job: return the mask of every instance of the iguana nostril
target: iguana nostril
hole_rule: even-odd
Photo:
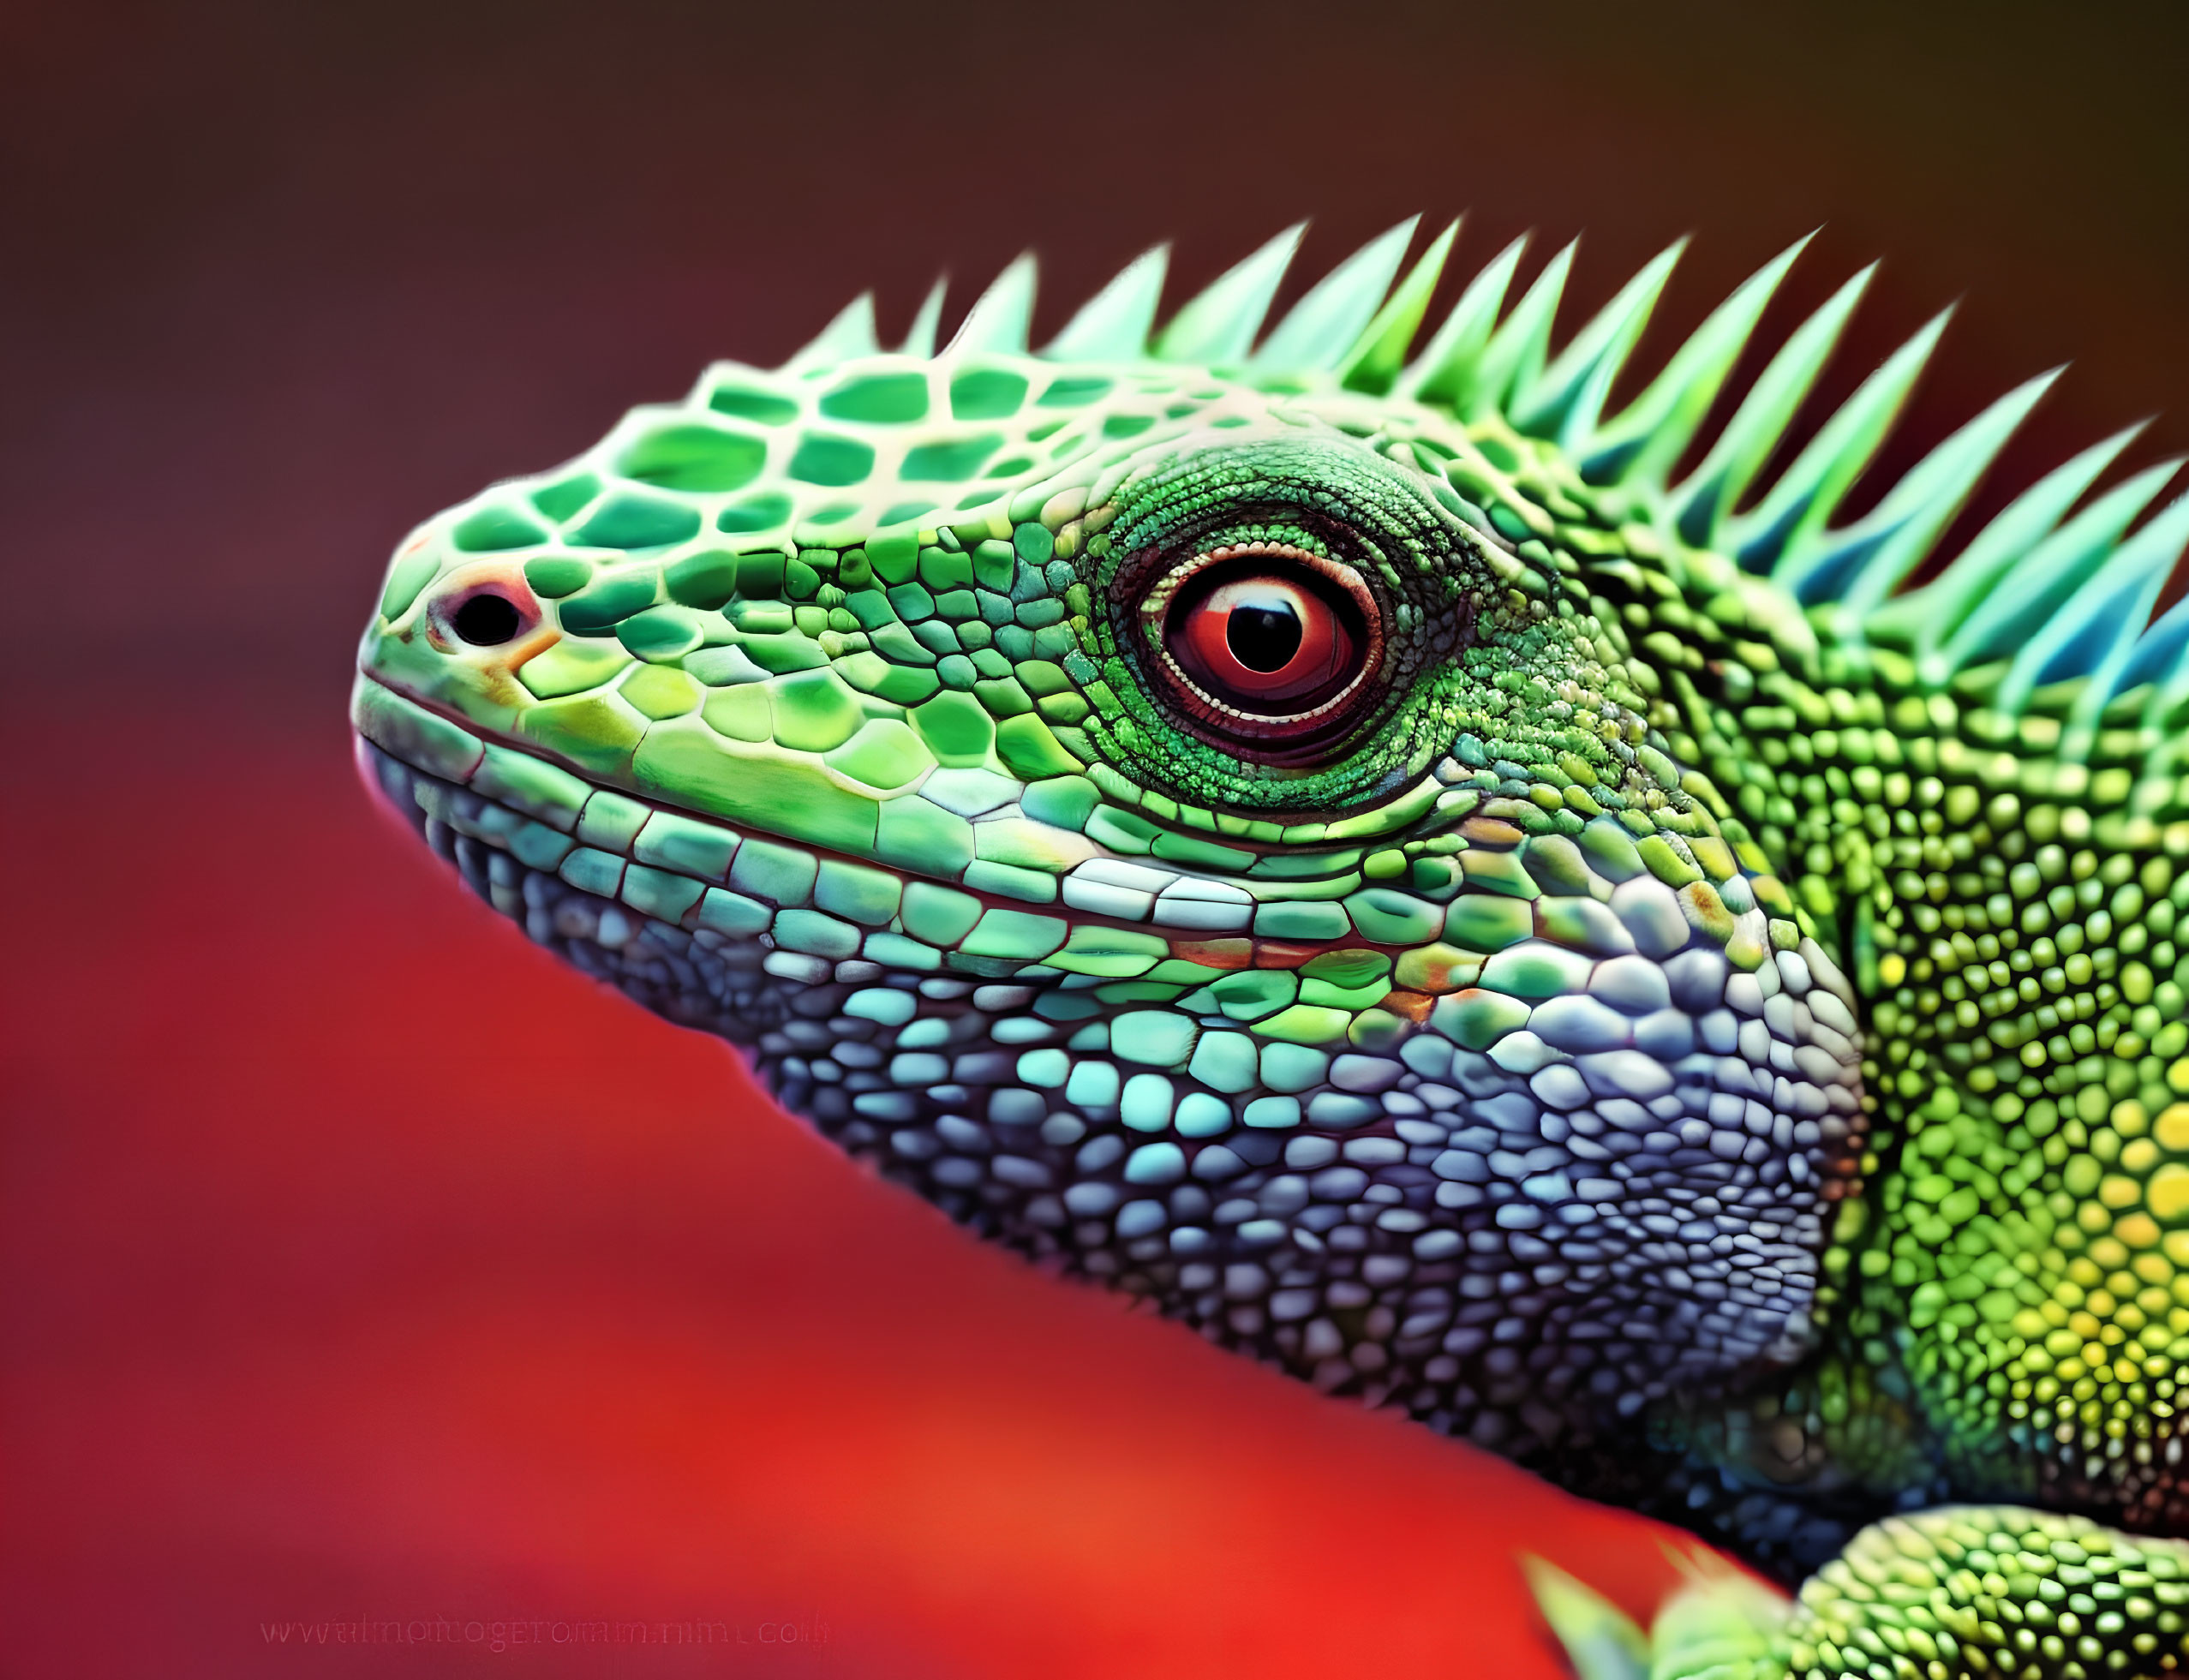
[[[458,637],[468,643],[479,646],[499,645],[511,640],[519,631],[523,617],[516,606],[507,597],[491,590],[484,590],[469,597],[456,611],[450,622]]]

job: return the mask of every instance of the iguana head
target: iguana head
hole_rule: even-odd
[[[781,371],[715,367],[682,405],[638,410],[577,463],[496,487],[424,526],[400,551],[362,654],[356,716],[380,782],[532,935],[667,1014],[750,1045],[786,1104],[983,1230],[1119,1282],[1333,1384],[1395,1384],[1487,1438],[1505,1414],[1459,1396],[1524,1388],[1546,1433],[1568,1402],[1632,1408],[1683,1377],[1787,1357],[1806,1335],[1827,1202],[1845,1187],[1858,1104],[1852,995],[1725,799],[1651,655],[1663,554],[1564,462],[1464,394],[1527,347],[1467,326],[1410,378],[1395,362],[1435,268],[1376,313],[1399,242],[1387,239],[1310,296],[1253,356],[1247,350],[1284,245],[1226,279],[1144,349],[1158,266],[1131,270],[1039,357],[1022,350],[1028,277],[1007,275],[944,351],[877,352],[857,316]],[[1516,1310],[1533,1345],[1490,1345]],[[1757,633],[1805,638],[1791,613]]]
[[[781,370],[716,365],[680,404],[637,409],[576,463],[489,490],[422,526],[399,549],[362,649],[354,714],[370,777],[477,889],[541,942],[666,1015],[747,1045],[786,1106],[980,1231],[1126,1288],[1331,1387],[1359,1387],[1509,1451],[1544,1445],[1680,1387],[1790,1360],[1809,1343],[1832,1209],[1858,1171],[1864,1103],[1855,969],[1873,962],[1781,766],[1818,723],[1772,714],[1790,680],[1832,714],[1834,648],[1801,606],[1828,573],[1836,606],[1923,552],[1898,527],[1854,551],[1826,523],[1921,358],[1747,513],[1735,511],[1829,349],[1859,280],[1798,334],[1690,475],[1669,480],[1793,252],[1736,293],[1630,407],[1606,419],[1604,398],[1672,262],[1656,263],[1552,359],[1546,352],[1564,257],[1494,326],[1517,252],[1492,263],[1418,356],[1407,356],[1451,234],[1389,293],[1411,223],[1343,264],[1255,345],[1293,235],[1235,268],[1152,335],[1161,254],[1120,275],[1038,356],[1026,350],[1032,266],[1010,269],[937,353],[931,308],[899,351],[880,350],[864,302]]]

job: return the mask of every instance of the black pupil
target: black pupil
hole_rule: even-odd
[[[1265,673],[1280,671],[1291,661],[1301,643],[1303,631],[1296,613],[1289,603],[1262,606],[1241,604],[1232,607],[1226,623],[1226,641],[1231,653],[1248,669]]]
[[[476,645],[493,645],[507,642],[516,635],[521,623],[517,607],[504,595],[484,591],[466,600],[453,616],[453,628],[464,641]]]

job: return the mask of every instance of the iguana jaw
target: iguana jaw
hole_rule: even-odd
[[[1160,876],[1204,894],[1219,882],[1168,868],[1159,858],[1090,858],[1040,907],[906,879],[870,864],[632,798],[406,702],[368,677],[357,702],[374,778],[416,827],[528,933],[667,1016],[753,1050],[786,1105],[960,1217],[1068,1264],[1143,1282],[1169,1309],[1284,1360],[1326,1385],[1380,1385],[1367,1366],[1328,1350],[1367,1348],[1431,1383],[1493,1352],[1464,1320],[1391,1343],[1391,1326],[1291,1312],[1334,1288],[1325,1264],[1359,1229],[1393,1280],[1460,1270],[1477,1218],[1499,1206],[1532,1222],[1498,1241],[1534,1245],[1537,1264],[1573,1272],[1555,1211],[1588,1186],[1549,1163],[1529,1164],[1550,1130],[1598,1122],[1544,1108],[1534,1088],[1544,1079],[1641,1077],[1648,1050],[1723,1043],[1709,1064],[1753,1068],[1766,1091],[1816,1076],[1816,1119],[1726,1091],[1730,1157],[1671,1129],[1634,1143],[1669,1151],[1661,1176],[1680,1179],[1749,1151],[1783,1161],[1761,1223],[1785,1234],[1741,1264],[1773,1270],[1781,1313],[1743,1311],[1728,1342],[1707,1266],[1681,1243],[1697,1201],[1661,1232],[1636,1218],[1625,1267],[1582,1260],[1580,1312],[1598,1316],[1637,1368],[1621,1390],[1640,1402],[1712,1367],[1792,1358],[1811,1334],[1820,1208],[1845,1186],[1856,1134],[1845,1033],[1835,1061],[1813,1023],[1854,1024],[1821,951],[1753,951],[1781,994],[1796,980],[1809,992],[1799,1017],[1759,989],[1735,1008],[1706,1007],[1729,984],[1721,957],[1606,956],[1642,936],[1678,945],[1705,936],[1647,875],[1621,888],[1582,870],[1581,891],[1532,900],[1462,888],[1444,938],[1282,937],[1247,929],[1165,925],[1187,906],[1228,914],[1216,896],[1172,901]],[[1670,984],[1660,1018],[1605,1008],[1619,987]],[[1510,848],[1520,832],[1471,818],[1471,869]],[[1242,1296],[1208,1295],[1206,1253],[1231,1255]],[[1585,1427],[1609,1397],[1576,1395],[1562,1427]],[[1362,1200],[1384,1178],[1415,1173],[1421,1190]],[[1535,985],[1571,1001],[1534,1009],[1512,996]],[[1524,1101],[1539,1118],[1503,1144],[1498,1135]]]

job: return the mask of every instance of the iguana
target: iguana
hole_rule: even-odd
[[[2132,427],[2039,478],[1923,583],[1909,585],[2051,376],[2031,380],[1952,434],[1857,517],[1834,521],[1939,338],[1942,316],[1882,364],[1798,449],[1780,447],[1872,272],[1854,276],[1771,353],[1737,403],[1719,403],[1798,245],[1738,287],[1615,412],[1610,398],[1680,250],[1666,251],[1553,350],[1570,246],[1506,308],[1521,247],[1491,260],[1415,350],[1456,227],[1403,273],[1411,221],[1343,262],[1262,332],[1300,231],[1286,231],[1156,326],[1165,251],[1127,266],[1039,352],[1028,350],[1035,266],[1012,263],[938,350],[939,287],[891,350],[863,297],[780,369],[715,364],[682,403],[637,408],[576,462],[485,490],[402,542],[362,643],[353,714],[367,779],[529,937],[667,1017],[745,1046],[784,1107],[984,1237],[1149,1300],[1218,1343],[1507,1456],[1569,1488],[1671,1518],[1802,1589],[1790,1610],[1725,1580],[1699,1583],[1643,1637],[1576,1585],[1542,1576],[1544,1602],[1588,1673],[2088,1675],[2174,1671],[2189,1653],[2189,1547],[2162,1538],[2189,1528],[2177,1385],[2189,1350],[2188,604],[2150,620],[2189,526],[2189,497],[2144,519],[2175,462],[2095,488]]]

